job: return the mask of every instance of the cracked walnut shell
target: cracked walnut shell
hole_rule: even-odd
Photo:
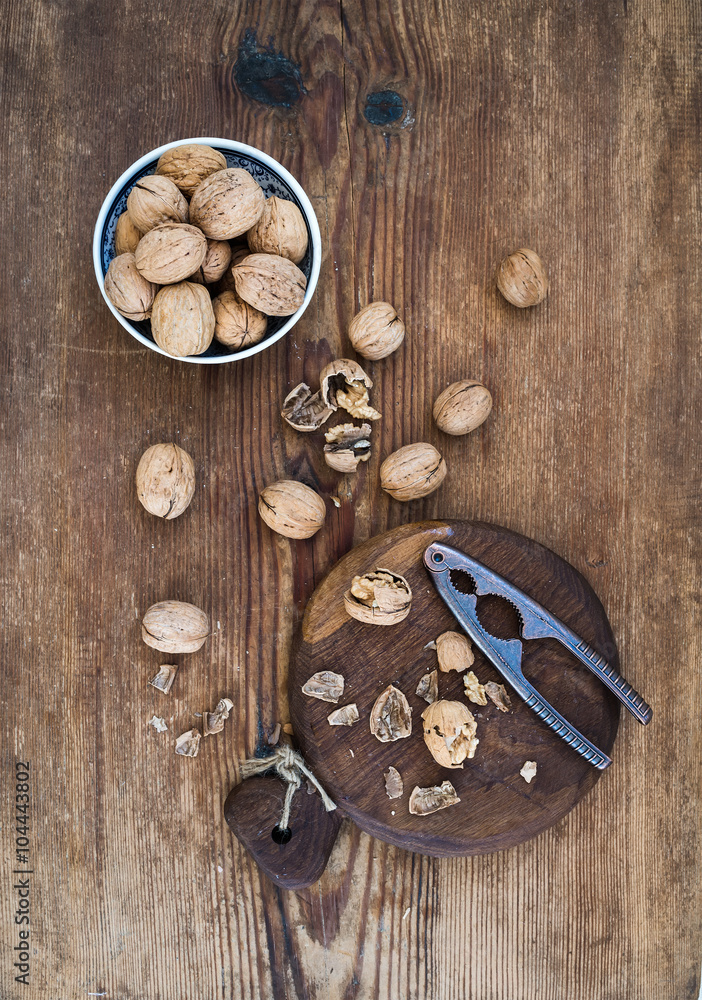
[[[327,718],[329,725],[334,726],[351,726],[358,722],[360,718],[356,703],[351,703],[333,711],[329,714]]]
[[[165,177],[150,174],[138,180],[130,192],[127,201],[127,211],[134,226],[144,234],[159,225],[167,222],[188,223],[188,204],[184,196],[172,181]]]
[[[431,754],[440,765],[447,768],[463,768],[463,760],[473,758],[479,741],[475,736],[477,729],[477,724],[470,710],[461,702],[438,700],[427,707],[421,716],[424,721],[424,740]]]
[[[520,308],[524,308],[538,304],[544,299],[548,291],[548,278],[544,265],[536,253],[529,249],[523,248],[515,251],[504,259],[499,265],[496,275],[497,287],[508,302]]]
[[[146,644],[163,652],[184,653],[198,651],[210,633],[209,619],[205,612],[194,605],[184,602],[170,600],[160,602],[150,607],[144,615],[142,622],[142,638]]]
[[[379,696],[376,700],[371,711],[370,720],[370,731],[380,742],[390,742],[409,737],[412,730],[411,708],[404,693],[394,686],[390,684]]]
[[[192,282],[184,281],[176,284],[166,285],[158,291],[154,300],[151,319],[153,336],[156,343],[162,350],[174,357],[182,357],[201,354],[206,351],[212,341],[215,327],[215,320],[210,294],[204,286]]]
[[[366,462],[370,459],[371,451],[369,436],[371,432],[371,424],[364,423],[359,427],[353,424],[348,423],[335,426],[325,434],[324,458],[327,465],[337,471],[344,473],[356,473],[359,462]]]
[[[347,331],[350,341],[356,351],[368,360],[378,360],[386,357],[395,351],[401,344],[405,335],[405,327],[393,306],[386,302],[380,301],[367,304],[352,320]]]
[[[468,638],[462,634],[452,631],[447,631],[438,637],[436,641],[437,656],[440,670],[445,673],[452,671],[461,672],[466,670],[475,662],[471,644]]]
[[[344,607],[348,614],[355,619],[364,623],[380,625],[394,625],[404,620],[410,612],[412,597],[412,591],[406,579],[393,571],[379,568],[374,571],[353,578],[350,589],[344,594]]]
[[[303,272],[291,261],[284,257],[271,254],[256,253],[248,255],[239,263],[231,268],[237,292],[243,300],[268,316],[287,316],[293,314],[303,305],[307,284],[307,280]]]
[[[288,200],[272,196],[266,200],[263,211],[258,221],[247,233],[248,245],[252,253],[264,253],[282,256],[297,264],[304,258],[308,244],[308,233],[304,217],[296,205]]]
[[[398,501],[408,501],[424,497],[435,491],[442,484],[447,472],[446,463],[436,448],[426,442],[420,442],[400,448],[385,459],[380,468],[381,487]]]
[[[236,291],[225,291],[212,300],[215,321],[214,336],[219,342],[233,350],[239,350],[257,343],[264,337],[267,329],[267,317],[252,306],[242,300]]]
[[[440,785],[422,788],[416,785],[410,796],[409,805],[409,812],[414,815],[426,815],[459,803],[461,801],[452,785],[449,781],[445,781]]]
[[[301,432],[312,432],[318,430],[328,419],[335,410],[326,404],[322,396],[321,389],[314,394],[306,383],[301,383],[290,392],[285,398],[281,415],[291,427]]]
[[[336,704],[343,694],[345,683],[344,676],[331,671],[321,671],[312,675],[301,688],[304,695]]]
[[[173,284],[184,280],[197,272],[202,265],[207,251],[207,242],[200,230],[188,224],[178,223],[167,223],[155,227],[142,237],[135,252],[135,260],[138,271],[148,280],[159,285]]]
[[[161,443],[150,446],[142,455],[136,470],[136,484],[138,498],[145,509],[156,516],[166,519],[173,519],[181,514],[191,502],[195,489],[195,477],[194,464],[190,455],[174,443]]]
[[[391,799],[401,798],[404,792],[404,785],[402,777],[399,771],[393,766],[389,766],[387,770],[384,774],[386,794]]]
[[[322,527],[326,514],[326,508],[323,500],[313,489],[299,482],[291,480],[283,480],[267,486],[260,494],[258,508],[260,516],[271,529],[284,536],[296,539],[310,538]]]
[[[190,217],[193,224],[199,227],[208,238],[219,240],[233,239],[249,230],[259,219],[264,209],[265,197],[260,185],[246,170],[239,168],[227,168],[212,173],[201,182],[193,194],[190,206]]]
[[[320,374],[321,391],[324,402],[335,411],[340,407],[346,410],[354,418],[366,420],[378,420],[382,415],[369,404],[369,389],[374,385],[372,381],[357,362],[347,359],[336,359],[327,365]]]
[[[141,275],[136,266],[134,254],[125,253],[114,258],[110,263],[104,282],[105,294],[118,311],[127,318],[134,321],[143,321],[151,316],[157,290],[156,286]]]
[[[233,701],[227,697],[219,700],[214,712],[203,712],[203,736],[211,735],[221,732],[224,728],[224,724],[234,706]]]
[[[223,154],[205,144],[185,144],[168,150],[159,158],[156,168],[156,174],[169,178],[183,193],[187,198],[191,198],[200,183],[211,174],[227,168],[227,162]]]
[[[486,420],[492,410],[492,398],[488,389],[477,381],[466,379],[450,384],[437,398],[433,407],[433,418],[439,429],[448,434],[458,436],[472,432]]]

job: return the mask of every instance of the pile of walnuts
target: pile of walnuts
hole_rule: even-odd
[[[115,255],[105,277],[105,293],[118,311],[132,321],[150,320],[155,343],[174,358],[204,353],[215,339],[234,352],[259,342],[265,335],[269,316],[290,316],[303,305],[308,280],[298,266],[308,247],[308,231],[303,215],[294,203],[274,196],[267,199],[257,181],[243,168],[229,168],[223,155],[207,145],[189,144],[168,150],[158,161],[155,174],[140,178],[129,193],[126,211],[118,219],[115,234]]]

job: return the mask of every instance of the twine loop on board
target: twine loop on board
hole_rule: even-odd
[[[282,831],[288,830],[291,805],[294,794],[301,787],[303,774],[320,794],[326,812],[335,811],[337,806],[327,794],[314,774],[306,765],[302,755],[287,745],[276,747],[273,753],[263,758],[254,758],[243,761],[240,768],[243,779],[274,769],[286,785],[286,793],[281,817],[277,827]]]

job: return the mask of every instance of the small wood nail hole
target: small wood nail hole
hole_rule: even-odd
[[[292,839],[292,830],[289,828],[282,829],[276,825],[273,829],[271,835],[274,842],[279,845],[285,845]]]

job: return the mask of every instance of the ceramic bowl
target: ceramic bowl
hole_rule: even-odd
[[[188,143],[208,144],[223,154],[229,167],[240,167],[251,173],[261,186],[266,197],[275,196],[292,201],[302,212],[308,231],[308,248],[304,258],[298,265],[307,278],[307,288],[303,304],[294,314],[284,317],[269,317],[266,336],[256,344],[234,353],[215,340],[203,354],[175,359],[196,364],[218,364],[240,360],[264,350],[280,339],[295,325],[306,309],[315,291],[321,264],[321,240],[319,227],[312,205],[299,183],[281,164],[262,151],[239,142],[218,138],[200,137],[183,139],[166,144],[146,154],[129,167],[113,185],[101,207],[95,229],[93,243],[93,261],[98,284],[109,309],[124,328],[143,345],[167,357],[171,357],[153,341],[150,321],[132,322],[120,314],[105,295],[104,278],[110,263],[115,255],[114,236],[117,219],[126,209],[127,196],[138,179],[155,172],[158,159],[166,150]]]

